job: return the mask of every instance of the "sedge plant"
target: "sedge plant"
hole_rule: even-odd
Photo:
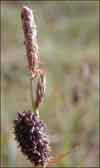
[[[39,107],[43,100],[45,93],[45,74],[44,70],[40,68],[40,64],[39,49],[37,39],[37,28],[35,23],[34,16],[31,9],[26,6],[23,6],[21,12],[21,16],[22,26],[24,34],[24,42],[26,50],[26,54],[28,63],[28,67],[30,84],[30,88],[32,104],[32,109],[28,111],[18,112],[17,115],[16,119],[14,121],[14,127],[15,139],[16,139],[18,143],[22,153],[27,156],[27,158],[31,161],[32,165],[40,167],[44,167],[48,164],[49,156],[50,149],[49,140],[47,129],[45,123],[40,119],[39,112]],[[34,80],[36,84],[35,90],[33,90],[33,84]]]

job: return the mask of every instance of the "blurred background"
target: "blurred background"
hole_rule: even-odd
[[[47,86],[44,104],[40,108],[40,115],[42,120],[44,120],[48,127],[51,143],[52,150],[51,155],[54,158],[64,152],[71,151],[73,144],[80,144],[79,147],[54,165],[56,167],[99,167],[99,1],[42,1],[38,2],[34,1],[14,1],[1,1],[1,167],[32,167],[31,163],[26,158],[20,151],[14,138],[13,131],[13,121],[16,117],[16,113],[31,109],[31,104],[29,84],[29,80],[25,47],[23,43],[24,39],[20,15],[22,5],[28,5],[34,12],[38,30],[38,44],[39,42],[41,61],[47,73]]]

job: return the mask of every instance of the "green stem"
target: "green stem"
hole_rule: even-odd
[[[39,111],[36,107],[35,101],[33,95],[33,88],[32,83],[33,79],[31,77],[30,79],[30,90],[31,96],[32,108],[33,112],[39,117]]]

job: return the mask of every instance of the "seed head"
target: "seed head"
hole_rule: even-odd
[[[46,125],[34,114],[29,111],[27,112],[19,112],[18,111],[16,120],[14,120],[14,126],[15,138],[17,141],[23,154],[25,154],[30,161],[36,166],[43,166],[47,164],[48,163],[50,147],[49,146],[49,138],[48,138]]]

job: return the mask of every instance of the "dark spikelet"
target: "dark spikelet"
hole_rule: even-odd
[[[43,166],[47,164],[48,162],[50,149],[49,144],[49,139],[47,134],[47,130],[45,124],[34,114],[29,111],[30,112],[25,112],[17,113],[17,117],[15,121],[14,119],[14,126],[15,138],[17,141],[21,149],[22,153],[26,155],[29,160],[36,166]]]

